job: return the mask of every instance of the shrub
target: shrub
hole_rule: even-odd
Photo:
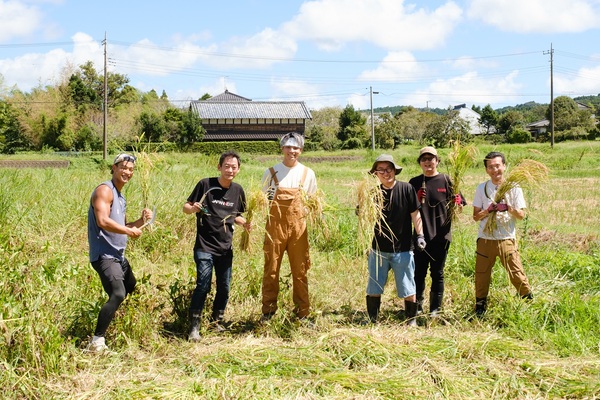
[[[507,142],[512,144],[517,143],[526,143],[531,142],[532,138],[531,133],[523,128],[517,127],[512,127],[507,133]]]

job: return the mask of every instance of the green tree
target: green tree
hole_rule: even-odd
[[[10,154],[20,150],[26,150],[31,149],[32,145],[20,129],[20,125],[15,111],[9,102],[0,101],[0,152]]]
[[[524,121],[522,113],[518,111],[514,110],[510,110],[500,115],[498,120],[497,129],[497,133],[506,135],[512,129],[516,127],[523,127]]]
[[[307,121],[306,132],[306,137],[317,146],[325,150],[333,150],[341,147],[341,143],[337,136],[339,125],[339,121],[342,110],[340,107],[325,107],[318,110],[311,110],[312,120]]]
[[[49,147],[57,150],[64,151],[73,150],[75,138],[74,132],[69,129],[69,125],[68,116],[65,114],[60,114],[52,118],[47,118],[43,115],[41,123],[42,127],[42,141],[41,143],[43,147]]]
[[[486,130],[486,134],[490,134],[491,129],[497,125],[499,117],[495,110],[491,106],[489,103],[484,108],[479,110],[480,117],[478,121]]]
[[[591,111],[586,109],[580,110],[575,100],[567,96],[560,96],[554,99],[554,128],[558,131],[566,131],[578,127],[585,129],[589,132],[594,129],[594,124]],[[547,118],[550,120],[551,116],[550,113],[551,109],[549,106],[546,113]]]
[[[472,136],[470,133],[468,122],[461,118],[457,110],[449,110],[445,115],[437,116],[427,125],[424,135],[422,139],[422,143],[432,145],[435,147],[442,148],[449,147],[454,141],[458,140],[462,143],[468,143],[472,141]]]
[[[161,142],[165,137],[167,133],[167,128],[163,117],[153,112],[147,111],[143,111],[137,119],[137,123],[140,133],[144,135],[147,140],[151,142]]]
[[[351,138],[356,138],[360,140],[363,140],[367,138],[366,119],[359,111],[356,111],[352,105],[347,105],[339,116],[339,125],[338,138],[343,142]]]

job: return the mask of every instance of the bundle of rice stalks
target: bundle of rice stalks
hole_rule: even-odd
[[[149,207],[150,187],[150,177],[155,168],[162,161],[162,157],[155,153],[149,153],[149,144],[144,145],[142,141],[144,137],[144,132],[138,137],[136,137],[136,144],[134,147],[134,155],[136,158],[135,174],[140,186],[141,190],[143,205],[145,207]]]
[[[247,198],[246,215],[246,222],[251,223],[257,219],[257,217],[261,217],[266,218],[269,202],[265,193],[260,189],[253,189]],[[240,240],[240,249],[244,251],[248,251],[250,247],[250,233],[244,229],[243,229]],[[253,230],[257,227],[253,226]]]
[[[326,242],[330,237],[330,231],[327,225],[324,213],[326,210],[330,208],[325,201],[325,193],[319,188],[315,193],[311,195],[307,195],[306,192],[302,191],[304,205],[307,211],[307,216],[306,216],[308,225],[313,229],[318,230],[318,233],[322,235]]]
[[[523,159],[515,166],[505,178],[498,188],[494,198],[494,203],[499,203],[504,200],[506,195],[512,188],[519,187],[523,189],[530,189],[538,187],[548,179],[549,170],[547,166],[540,162],[529,159]],[[492,211],[487,220],[484,229],[486,233],[492,233],[497,227],[497,211]]]
[[[456,194],[460,194],[464,176],[467,170],[474,165],[478,151],[476,147],[472,144],[465,146],[462,145],[459,140],[453,141],[452,150],[448,156],[449,171],[448,175],[449,175],[453,185],[453,192]],[[452,219],[456,219],[457,214],[455,204],[452,200],[449,205],[451,213]]]
[[[371,174],[366,174],[364,178],[357,184],[357,207],[356,211],[358,218],[358,230],[359,248],[364,249],[365,254],[371,247],[373,228],[382,230],[382,215],[384,203],[383,193],[380,188],[380,182],[377,177]]]

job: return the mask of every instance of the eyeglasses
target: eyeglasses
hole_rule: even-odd
[[[377,169],[373,172],[382,175],[386,173],[390,173],[395,170],[391,168],[388,168],[384,169]]]

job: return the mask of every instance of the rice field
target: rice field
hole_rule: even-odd
[[[195,277],[192,250],[195,232],[195,217],[182,213],[182,205],[199,179],[217,174],[217,158],[198,154],[149,154],[145,165],[125,188],[129,219],[137,219],[143,205],[157,208],[156,222],[140,239],[130,240],[127,253],[139,283],[135,293],[124,301],[106,335],[114,355],[85,354],[100,307],[107,301],[97,276],[87,261],[87,207],[93,187],[111,177],[107,166],[98,156],[66,157],[26,154],[30,159],[68,159],[71,165],[67,169],[0,168],[0,381],[6,399],[149,399],[267,399],[364,399],[429,398],[476,399],[600,398],[600,189],[600,142],[573,142],[554,145],[536,144],[503,146],[477,145],[476,161],[462,171],[461,191],[469,204],[478,183],[487,179],[481,158],[492,149],[505,152],[510,170],[524,159],[532,159],[550,168],[546,184],[525,190],[529,216],[518,224],[521,254],[536,297],[532,303],[520,302],[500,265],[494,268],[488,314],[482,320],[472,319],[474,252],[477,227],[468,204],[457,218],[446,268],[446,291],[442,321],[421,318],[417,330],[405,327],[402,306],[390,281],[383,296],[381,323],[365,324],[366,261],[364,231],[355,212],[361,183],[379,152],[357,150],[342,152],[306,152],[300,160],[315,170],[323,198],[312,209],[323,210],[319,218],[309,220],[312,266],[308,276],[313,310],[309,323],[293,319],[289,267],[284,260],[281,276],[280,310],[268,324],[259,322],[264,216],[258,199],[253,220],[255,228],[243,244],[241,229],[234,236],[234,267],[231,296],[226,314],[229,330],[220,334],[204,323],[200,343],[187,343],[187,310]],[[260,189],[263,170],[282,159],[279,155],[242,155],[241,171],[236,178],[249,195]],[[419,146],[407,146],[388,151],[404,169],[398,178],[404,182],[421,172],[416,161]],[[441,149],[441,172],[452,173],[449,161],[452,149]],[[19,159],[18,154],[0,159]]]

